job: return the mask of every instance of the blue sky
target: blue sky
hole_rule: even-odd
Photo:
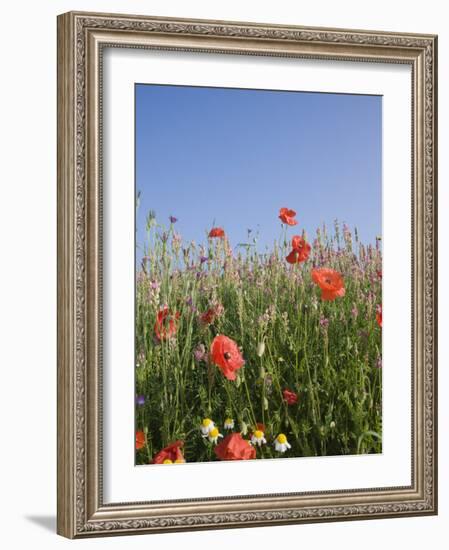
[[[335,218],[357,228],[362,242],[374,242],[376,235],[381,235],[381,140],[382,98],[378,96],[168,86],[137,84],[136,89],[136,190],[141,192],[140,206],[137,215],[137,243],[143,243],[145,218],[150,209],[155,211],[158,221],[168,224],[168,216],[178,217],[177,230],[187,240],[204,241],[205,233],[213,224],[224,228],[233,245],[247,240],[247,228],[260,232],[258,248],[262,251],[280,236],[279,209],[284,206],[297,210],[296,234],[304,228],[312,239],[317,227],[324,223],[331,227]]]

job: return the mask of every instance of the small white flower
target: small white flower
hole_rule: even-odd
[[[217,444],[218,440],[219,437],[223,438],[223,435],[219,433],[219,432],[218,428],[215,427],[209,432],[208,437],[210,442],[216,444]]]
[[[262,444],[266,444],[267,442],[264,436],[264,432],[260,430],[255,430],[251,437],[251,444],[261,446]]]
[[[279,434],[275,440],[275,450],[282,453],[286,452],[287,450],[291,448],[291,445],[288,443],[287,438],[283,433]]]
[[[202,422],[200,427],[201,431],[203,437],[207,437],[211,431],[215,428],[215,424],[214,423],[211,419],[208,418],[204,418]]]
[[[234,420],[231,418],[226,418],[224,424],[224,429],[231,430],[234,428]]]

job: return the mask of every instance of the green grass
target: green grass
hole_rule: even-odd
[[[382,398],[381,359],[381,330],[376,321],[376,306],[381,305],[381,253],[378,247],[364,246],[345,227],[341,236],[337,223],[331,238],[324,229],[317,232],[309,259],[301,264],[290,265],[285,260],[295,228],[283,228],[280,238],[266,254],[257,253],[253,240],[247,246],[232,249],[227,239],[205,239],[205,244],[183,243],[173,224],[164,229],[150,213],[147,222],[147,239],[141,268],[137,274],[136,299],[136,394],[145,396],[145,404],[136,406],[136,430],[146,432],[146,445],[136,452],[136,464],[148,464],[159,450],[177,439],[184,440],[184,458],[189,462],[217,460],[211,442],[201,436],[200,425],[203,418],[211,418],[225,437],[223,425],[226,417],[234,418],[235,429],[248,439],[257,422],[265,424],[267,444],[257,448],[257,458],[271,458],[378,453],[382,450],[381,402]],[[227,380],[218,367],[208,361],[195,359],[195,350],[208,350],[216,334],[224,334],[238,343],[246,363],[238,372],[237,381]],[[331,268],[342,273],[347,294],[332,301],[322,301],[320,288],[312,282],[310,273],[313,266]],[[154,329],[157,313],[165,306],[181,315],[176,321],[176,334],[158,342]],[[225,310],[210,326],[200,322],[199,316],[217,303]],[[275,451],[273,441],[280,432],[286,434],[292,449],[282,454]],[[287,405],[281,393],[286,388],[299,394],[297,404]]]

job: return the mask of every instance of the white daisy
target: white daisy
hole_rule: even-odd
[[[266,444],[267,442],[264,436],[264,432],[260,430],[255,430],[251,437],[251,444],[261,446],[262,444]]]
[[[215,425],[213,421],[208,418],[204,418],[200,426],[201,432],[203,437],[207,437],[209,435],[210,431],[214,429]]]
[[[282,453],[286,452],[287,450],[291,448],[291,445],[288,443],[287,438],[283,433],[279,434],[275,440],[275,450]]]
[[[210,442],[216,444],[217,444],[218,440],[219,437],[223,438],[223,435],[219,433],[219,432],[218,428],[215,427],[209,432],[208,437]]]
[[[224,424],[224,429],[231,430],[234,428],[234,420],[231,418],[226,418]]]

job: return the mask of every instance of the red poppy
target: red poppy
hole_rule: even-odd
[[[221,443],[214,448],[214,452],[220,460],[241,460],[256,459],[256,450],[250,443],[248,440],[243,439],[240,433],[231,433],[223,439]]]
[[[178,440],[164,448],[155,455],[153,459],[152,463],[157,464],[162,464],[166,460],[170,460],[174,463],[176,461],[180,461],[185,462],[185,460],[181,450],[185,442]]]
[[[136,450],[138,450],[144,447],[145,445],[145,435],[143,431],[137,431],[136,434]]]
[[[201,323],[208,325],[213,323],[215,319],[215,310],[212,308],[207,310],[207,311],[200,315],[200,319]]]
[[[215,320],[217,318],[223,315],[224,311],[224,308],[222,304],[218,303],[216,304],[210,308],[202,314],[200,316],[200,322],[206,325],[212,324]]]
[[[293,226],[298,224],[297,220],[294,219],[296,215],[295,211],[284,207],[280,209],[279,214],[279,219],[281,219],[281,221],[287,225]]]
[[[312,269],[312,280],[321,287],[322,292],[321,296],[322,300],[334,301],[336,297],[343,297],[345,294],[344,282],[341,274],[331,269],[326,268]]]
[[[288,256],[286,257],[286,261],[292,264],[299,263],[304,261],[308,259],[311,250],[311,246],[307,243],[303,237],[297,235],[292,238],[292,250]]]
[[[154,328],[155,333],[158,340],[163,340],[171,337],[175,334],[177,330],[176,321],[180,317],[180,313],[176,312],[173,316],[170,311],[168,307],[165,307],[158,312],[156,322]]]
[[[210,230],[209,235],[210,238],[221,238],[225,237],[225,233],[223,229],[220,227],[215,227]]]
[[[236,343],[231,339],[223,335],[217,335],[212,342],[211,347],[211,351],[210,353],[212,362],[220,368],[223,374],[227,379],[232,380],[236,379],[235,371],[241,368],[245,364],[244,360]]]
[[[382,329],[382,307],[380,304],[377,308],[376,313],[376,320],[380,328],[381,327]]]
[[[294,392],[287,389],[286,389],[282,391],[285,402],[286,401],[288,405],[292,405],[297,403],[298,399],[298,395]]]

